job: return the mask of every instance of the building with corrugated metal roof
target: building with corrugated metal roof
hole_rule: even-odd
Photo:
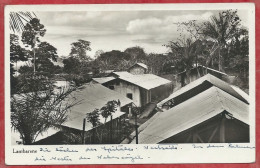
[[[116,78],[112,77],[102,77],[100,78],[92,78],[91,84],[92,83],[98,83],[102,84],[112,80]]]
[[[166,79],[160,77],[153,74],[144,74],[134,75],[128,72],[124,71],[120,72],[114,72],[109,76],[115,78],[113,79],[103,83],[102,84],[110,89],[120,93],[133,100],[134,104],[139,107],[145,106],[147,104],[153,101],[157,102],[167,97],[171,94],[173,89],[172,86],[172,82]]]
[[[128,69],[128,72],[135,75],[146,74],[148,72],[148,68],[147,65],[146,65],[143,63],[137,63],[135,64]]]
[[[143,144],[168,143],[242,143],[250,141],[249,130],[250,130],[249,115],[249,108],[248,95],[240,89],[231,85],[209,74],[201,78],[192,82],[171,95],[166,99],[158,103],[158,108],[162,108],[162,111],[157,113],[138,128],[139,133],[138,136],[138,143]],[[135,137],[131,143],[136,143]],[[164,108],[167,104],[168,108]]]
[[[185,86],[174,92],[168,97],[157,104],[158,107],[162,109],[162,110],[171,108],[175,106],[204,91],[213,86],[215,86],[221,89],[237,98],[246,103],[248,103],[248,99],[245,98],[245,96],[240,96],[242,95],[240,94],[245,95],[246,93],[243,94],[239,88],[235,87],[216,77],[210,74],[208,74],[196,80]]]
[[[128,106],[132,104],[132,100],[121,94],[117,92],[113,91],[98,83],[97,84],[89,83],[91,84],[86,84],[74,91],[69,95],[72,99],[69,101],[79,101],[79,103],[74,106],[70,108],[67,119],[61,126],[59,130],[54,134],[50,136],[35,143],[36,144],[62,144],[67,143],[66,138],[67,134],[72,135],[77,135],[72,139],[75,139],[75,143],[79,143],[76,139],[82,137],[83,125],[83,121],[87,114],[92,112],[96,109],[100,109],[109,101],[120,101],[120,105],[112,115],[112,122],[110,117],[104,118],[100,113],[99,118],[100,125],[94,129],[91,123],[86,121],[85,126],[85,139],[86,143],[92,143],[93,137],[92,131],[98,132],[97,139],[95,143],[111,143],[109,137],[107,130],[107,126],[108,128],[110,123],[113,128],[114,134],[113,140],[114,142],[118,141],[123,134],[122,131],[124,131],[120,125],[124,119],[125,115],[128,110]]]
[[[96,109],[100,109],[109,101],[115,100],[116,101],[120,100],[120,104],[122,106],[113,114],[113,118],[116,118],[121,116],[125,114],[125,112],[122,112],[121,108],[131,103],[133,101],[117,92],[115,92],[105,87],[100,84],[85,84],[87,85],[83,85],[80,89],[75,91],[71,93],[71,96],[77,100],[81,102],[80,103],[70,108],[70,113],[68,114],[68,118],[66,122],[62,124],[64,127],[73,128],[78,130],[82,130],[82,124],[83,118],[85,118],[87,113],[89,113],[95,110]],[[92,127],[91,123],[86,123],[86,127],[85,129],[86,131],[92,129]],[[105,123],[105,118],[103,118],[100,114],[100,121],[101,123]],[[106,120],[109,121],[109,118]]]

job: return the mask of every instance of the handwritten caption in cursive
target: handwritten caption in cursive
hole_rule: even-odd
[[[48,161],[57,162],[69,163],[74,161],[78,161],[99,160],[104,160],[112,162],[118,160],[124,160],[131,163],[137,163],[142,160],[153,159],[149,156],[149,152],[160,151],[172,151],[183,150],[183,146],[176,144],[158,144],[156,145],[140,145],[136,146],[128,145],[112,145],[86,146],[82,146],[81,148],[69,146],[58,146],[54,148],[50,147],[36,147],[38,148],[28,150],[23,148],[18,150],[13,148],[13,153],[18,153],[33,154],[37,155],[32,160],[39,163],[47,163]],[[196,150],[203,149],[213,149],[220,148],[237,149],[235,148],[244,149],[255,149],[254,145],[253,147],[246,144],[234,144],[230,143],[228,144],[189,144],[189,147]]]

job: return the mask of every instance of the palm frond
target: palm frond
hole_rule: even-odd
[[[10,12],[9,17],[9,27],[14,33],[17,32],[19,33],[23,31],[24,29],[25,24],[34,18],[38,18],[37,17],[34,12],[24,12],[20,11],[18,12]]]

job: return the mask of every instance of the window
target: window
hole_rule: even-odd
[[[127,93],[127,97],[132,100],[133,98],[133,97],[132,93]]]
[[[112,84],[111,86],[110,84],[109,89],[114,90],[114,86]]]

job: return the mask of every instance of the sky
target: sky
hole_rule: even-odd
[[[71,43],[75,42],[79,39],[90,41],[92,51],[86,53],[93,58],[97,50],[109,51],[114,50],[118,50],[123,51],[127,48],[137,46],[143,47],[146,53],[167,53],[167,48],[163,45],[168,43],[171,40],[176,40],[179,35],[177,31],[177,25],[174,23],[192,20],[204,21],[209,19],[211,15],[217,14],[219,11],[188,11],[182,10],[184,11],[94,11],[82,12],[84,11],[76,12],[36,12],[37,17],[38,17],[47,30],[45,36],[41,38],[43,42],[46,41],[56,47],[59,56],[68,56],[71,49]],[[247,24],[247,13],[244,11],[238,11],[238,14],[242,20],[242,24],[246,26]]]

